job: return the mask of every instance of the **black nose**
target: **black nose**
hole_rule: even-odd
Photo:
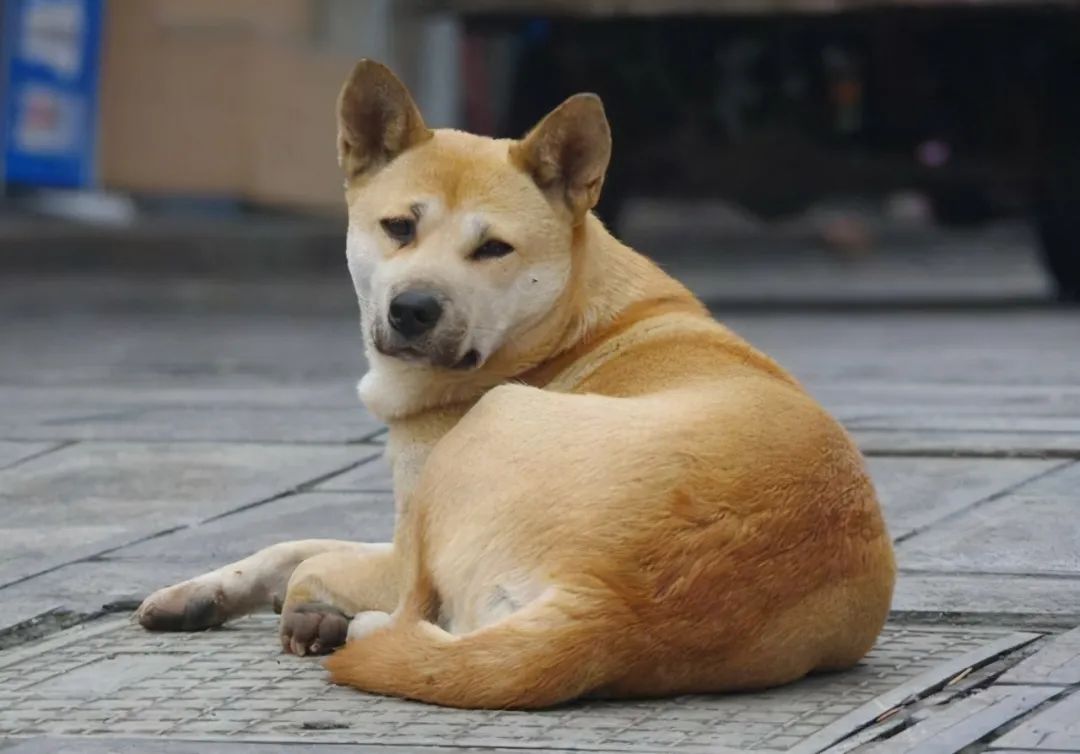
[[[398,332],[406,338],[414,338],[427,332],[434,328],[442,314],[442,306],[432,293],[422,290],[410,290],[402,293],[393,298],[389,307],[389,324]]]

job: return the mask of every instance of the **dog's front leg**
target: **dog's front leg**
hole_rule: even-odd
[[[365,634],[386,623],[397,606],[403,579],[402,569],[412,555],[412,522],[416,512],[413,491],[435,444],[460,418],[465,409],[459,408],[453,411],[445,411],[419,422],[392,424],[388,453],[393,468],[396,517],[394,544],[358,551],[335,551],[316,556],[300,564],[290,579],[280,626],[281,641],[285,651],[300,655],[324,653],[337,648],[348,638]]]
[[[300,655],[329,652],[344,643],[347,637],[364,634],[387,622],[398,604],[403,564],[411,560],[411,517],[415,515],[413,492],[434,445],[458,422],[468,406],[456,406],[426,416],[420,420],[405,421],[391,425],[388,456],[393,468],[396,520],[394,545],[369,545],[357,550],[327,552],[313,557],[298,566],[289,581],[280,627],[281,640],[285,651]]]
[[[334,552],[363,552],[378,546],[337,540],[313,539],[279,543],[263,549],[249,557],[153,593],[143,601],[135,616],[147,630],[189,631],[206,629],[255,611],[280,606],[285,597],[286,588],[295,569],[303,562],[317,555]]]
[[[373,615],[387,615],[396,608],[399,597],[400,571],[395,544],[367,545],[359,551],[334,551],[315,556],[301,563],[293,573],[288,585],[280,625],[280,633],[283,649],[297,655],[318,654],[331,651],[345,642],[350,623],[356,614]]]
[[[280,624],[280,635],[283,649],[296,655],[319,654],[333,651],[354,634],[367,632],[389,621],[389,616],[397,608],[402,580],[401,564],[408,562],[411,545],[411,517],[415,512],[410,506],[413,490],[434,443],[413,441],[403,444],[391,444],[397,518],[394,545],[373,545],[359,551],[334,551],[315,556],[298,565],[289,582]]]

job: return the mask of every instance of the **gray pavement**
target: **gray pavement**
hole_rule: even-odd
[[[761,694],[619,704],[587,704],[548,713],[462,713],[366,696],[326,686],[317,663],[278,655],[271,619],[255,617],[229,630],[183,636],[151,636],[128,624],[124,611],[148,591],[285,538],[327,535],[386,540],[392,527],[389,474],[380,457],[381,428],[355,400],[354,384],[363,367],[348,281],[210,283],[7,276],[0,286],[0,648],[0,751],[193,751],[282,752],[334,745],[334,751],[411,748],[678,751],[1078,751],[1078,635],[1063,633],[1080,622],[1080,315],[1040,305],[925,310],[736,308],[719,316],[790,368],[848,427],[867,454],[897,546],[901,573],[889,631],[861,668]],[[700,290],[730,285],[690,267]]]

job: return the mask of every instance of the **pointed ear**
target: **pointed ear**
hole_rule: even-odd
[[[594,94],[578,94],[569,98],[549,114],[520,141],[511,148],[511,159],[522,169],[529,173],[540,188],[553,200],[564,201],[577,221],[597,204],[611,153],[611,133],[600,98]]]
[[[432,137],[432,133],[425,125],[419,111],[405,86],[386,66],[372,60],[361,60],[356,65],[342,89],[338,99],[338,160],[349,179],[383,166],[403,151]]]

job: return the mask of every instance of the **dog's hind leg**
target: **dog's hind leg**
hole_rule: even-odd
[[[153,593],[142,602],[135,615],[141,625],[150,630],[173,631],[189,631],[206,629],[255,611],[279,607],[283,603],[290,578],[301,563],[317,555],[332,552],[370,553],[391,548],[390,544],[367,544],[336,540],[312,539],[275,544],[239,561]]]

